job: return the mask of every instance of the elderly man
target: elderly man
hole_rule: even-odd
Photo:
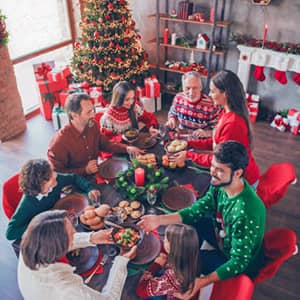
[[[175,96],[171,107],[168,114],[168,122],[165,124],[173,130],[179,122],[179,128],[188,129],[194,129],[193,135],[197,137],[205,137],[206,135],[203,129],[212,129],[215,125],[222,109],[214,105],[210,98],[202,93],[202,88],[201,77],[199,73],[194,71],[185,73],[182,77],[182,82],[183,92],[179,93]]]
[[[147,232],[161,225],[166,225],[176,223],[192,224],[197,228],[200,238],[208,242],[216,248],[210,251],[206,250],[200,250],[202,273],[206,275],[196,280],[196,285],[198,289],[218,280],[223,280],[244,273],[254,277],[263,263],[263,253],[262,249],[265,226],[266,213],[264,204],[256,194],[254,190],[243,177],[244,172],[248,162],[248,157],[246,149],[242,144],[232,141],[228,141],[217,145],[215,149],[210,171],[211,175],[211,186],[206,195],[198,200],[189,207],[168,215],[150,215],[144,216],[138,225]]]
[[[66,107],[69,116],[70,122],[57,133],[50,142],[48,150],[48,158],[56,171],[64,173],[74,173],[85,176],[96,173],[98,169],[97,159],[99,151],[105,151],[115,153],[131,153],[138,154],[144,152],[141,149],[134,147],[112,142],[99,132],[99,130],[94,120],[94,107],[88,95],[84,93],[74,93],[69,96],[67,100]]]

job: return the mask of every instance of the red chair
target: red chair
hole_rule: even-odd
[[[252,280],[248,276],[244,274],[240,274],[239,276],[227,279],[228,280],[220,281],[214,283],[211,295],[209,299],[212,300],[248,300],[252,299],[254,288],[254,284]]]
[[[264,239],[264,250],[266,258],[266,263],[264,267],[260,271],[256,278],[254,279],[254,283],[257,284],[267,279],[272,277],[276,274],[283,262],[292,256],[297,254],[298,250],[296,242],[297,238],[295,232],[287,228],[279,228],[271,231],[265,234]]]
[[[267,209],[279,201],[286,193],[289,185],[296,183],[296,175],[295,170],[292,164],[288,163],[281,163],[279,164],[275,164],[271,165],[267,171],[260,177],[259,182],[257,189],[257,193],[264,203]]]
[[[21,199],[23,194],[21,190],[20,189],[18,179],[19,181],[19,174],[16,174],[7,180],[3,183],[2,196],[2,203],[4,212],[8,219],[10,219],[14,213]]]

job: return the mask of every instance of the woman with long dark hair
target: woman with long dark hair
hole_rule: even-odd
[[[139,124],[137,123],[142,123],[149,129],[150,133],[157,134],[157,129],[155,129],[158,124],[156,117],[151,113],[146,111],[140,104],[136,102],[135,97],[135,90],[129,83],[125,81],[121,81],[116,84],[113,89],[111,104],[109,106],[107,110],[100,119],[100,123],[101,131],[108,136],[110,136],[124,133],[128,129],[132,128],[139,129]]]
[[[249,163],[245,172],[245,177],[252,186],[256,188],[258,183],[259,175],[259,169],[252,154],[252,132],[248,110],[246,104],[246,96],[241,82],[237,75],[231,71],[227,70],[222,70],[213,77],[212,78],[210,84],[210,96],[216,105],[221,105],[224,109],[224,113],[219,120],[211,138],[194,140],[189,141],[189,147],[201,150],[212,150],[214,146],[223,142],[232,140],[239,142],[246,147],[249,158]],[[197,153],[190,151],[179,153],[178,159],[182,159],[183,156],[190,158],[195,162],[205,167],[210,167],[212,158],[212,153]]]
[[[167,227],[165,234],[164,247],[167,254],[161,253],[156,259],[149,269],[145,271],[141,278],[137,290],[138,297],[145,298],[155,296],[163,296],[165,295],[168,300],[174,299],[174,293],[184,293],[193,289],[195,278],[200,275],[199,244],[198,236],[196,230],[191,226],[183,224],[172,224]],[[163,268],[164,268],[163,275],[157,276],[158,272]]]

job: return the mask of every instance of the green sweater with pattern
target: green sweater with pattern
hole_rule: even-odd
[[[42,212],[53,208],[56,203],[61,197],[61,192],[63,187],[70,185],[74,185],[83,191],[88,192],[94,189],[92,185],[82,177],[78,175],[74,174],[63,174],[57,173],[57,185],[53,189],[48,195],[41,198],[41,200],[34,196],[24,195],[23,196],[14,214],[9,222],[7,227],[6,236],[8,240],[16,240],[21,238],[28,225],[33,217],[38,214]]]
[[[245,187],[241,193],[231,198],[229,198],[223,188],[219,188],[211,186],[209,190],[205,196],[199,199],[191,206],[179,211],[183,223],[190,224],[195,224],[202,217],[208,213],[213,213],[214,217],[215,224],[216,222],[215,212],[221,212],[224,222],[224,230],[226,234],[222,239],[223,243],[223,251],[228,259],[225,263],[217,268],[216,271],[220,279],[223,280],[232,277],[241,273],[251,273],[259,268],[258,262],[260,258],[265,230],[266,213],[265,206],[252,187],[245,181]]]

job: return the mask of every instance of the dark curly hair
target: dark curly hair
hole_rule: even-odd
[[[49,181],[52,173],[52,169],[48,161],[43,159],[34,159],[30,160],[24,164],[21,170],[19,178],[19,184],[22,190],[25,195],[34,196],[38,195],[41,191],[43,182]]]

